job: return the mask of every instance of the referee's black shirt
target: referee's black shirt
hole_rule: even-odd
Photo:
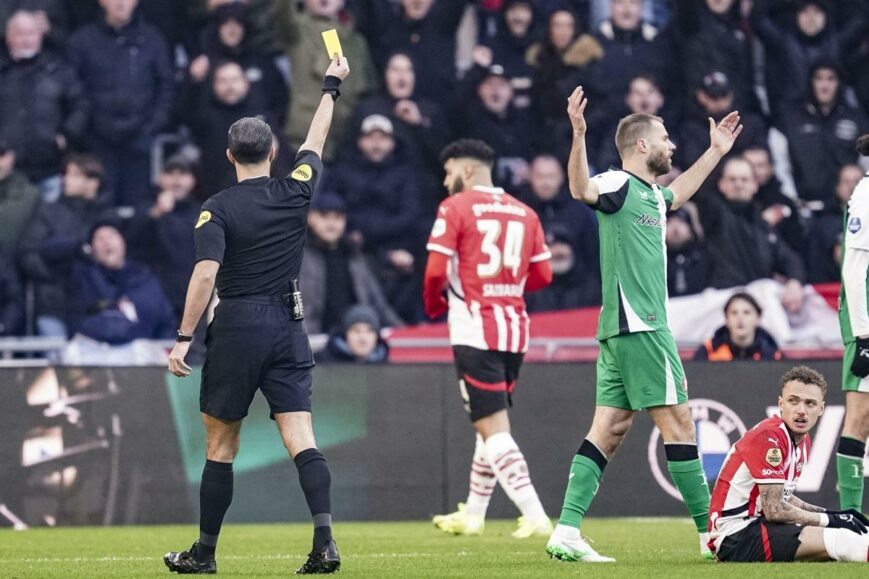
[[[222,298],[257,295],[279,296],[289,291],[291,280],[299,276],[307,225],[307,216],[310,200],[322,171],[322,161],[313,151],[303,150],[297,153],[291,175],[281,179],[266,177],[247,179],[209,198],[204,204],[194,232],[197,261],[208,259],[221,263],[216,280],[217,295]]]

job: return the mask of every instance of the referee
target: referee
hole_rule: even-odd
[[[204,313],[215,285],[220,301],[206,335],[206,354],[201,380],[200,407],[207,437],[206,458],[200,489],[200,536],[188,551],[166,553],[163,559],[169,570],[181,574],[216,573],[215,552],[223,518],[231,502],[233,490],[232,463],[238,451],[240,426],[257,389],[263,392],[284,443],[297,466],[300,482],[313,518],[314,532],[312,552],[297,574],[332,573],[340,568],[340,558],[331,533],[331,476],[325,457],[316,447],[311,418],[311,402],[313,357],[302,320],[303,310],[297,283],[303,253],[308,207],[322,170],[321,155],[342,81],[350,74],[347,59],[335,57],[325,74],[322,99],[296,157],[292,173],[284,179],[270,179],[270,165],[275,156],[271,128],[260,119],[248,117],[236,121],[229,129],[227,157],[235,167],[239,183],[206,200],[195,228],[196,263],[187,292],[185,309],[176,344],[169,357],[169,371],[180,377],[188,376],[192,369],[184,362],[195,326]]]

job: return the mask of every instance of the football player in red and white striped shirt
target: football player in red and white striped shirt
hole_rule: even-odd
[[[827,384],[821,374],[805,366],[793,368],[782,377],[779,401],[780,415],[762,421],[742,437],[730,450],[721,469],[711,497],[709,522],[710,548],[721,562],[767,562],[809,560],[869,561],[869,520],[856,510],[834,511],[806,503],[793,495],[799,478],[807,463],[811,446],[808,433],[815,425],[824,409]]]
[[[441,155],[446,173],[444,184],[450,195],[440,206],[427,246],[429,257],[425,274],[424,299],[427,314],[434,319],[448,311],[450,340],[453,347],[461,394],[477,433],[475,451],[471,468],[469,497],[456,513],[434,517],[434,523],[446,532],[474,535],[482,533],[490,497],[498,481],[522,514],[515,537],[547,536],[553,529],[531,482],[526,461],[511,435],[507,411],[529,340],[530,320],[525,310],[524,293],[544,288],[552,281],[550,255],[539,219],[534,211],[492,183],[493,150],[479,140],[459,140],[448,146]]]

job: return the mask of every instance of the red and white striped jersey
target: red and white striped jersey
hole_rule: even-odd
[[[478,349],[523,353],[528,349],[530,320],[525,310],[524,289],[530,264],[550,259],[550,254],[538,216],[533,210],[499,188],[477,187],[452,195],[441,203],[427,246],[427,250],[439,252],[451,257],[448,269],[449,293],[449,312],[448,317],[451,344],[470,346]]]
[[[784,500],[790,500],[807,461],[811,445],[808,434],[799,445],[795,445],[783,420],[777,415],[759,423],[732,446],[724,462],[712,492],[709,517],[710,547],[713,551],[719,546],[724,537],[740,531],[764,513],[759,484],[784,484]]]

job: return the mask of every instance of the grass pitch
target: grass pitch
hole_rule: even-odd
[[[571,564],[550,560],[544,551],[545,537],[518,541],[509,536],[516,526],[514,521],[489,521],[484,536],[471,538],[448,536],[425,522],[390,523],[340,523],[334,528],[344,563],[337,577],[524,577],[530,578],[575,576],[642,579],[647,577],[704,579],[708,577],[767,578],[780,577],[869,577],[869,565],[860,563],[723,565],[700,560],[693,525],[685,519],[591,519],[583,527],[601,553],[615,557],[619,562],[609,565]],[[133,577],[173,577],[162,564],[163,552],[188,548],[198,533],[195,525],[185,526],[37,529],[24,532],[0,530],[0,574],[1,578],[61,577],[68,578]],[[310,526],[306,524],[278,525],[228,525],[223,529],[217,565],[220,577],[274,577],[290,575],[302,563],[310,545]]]

